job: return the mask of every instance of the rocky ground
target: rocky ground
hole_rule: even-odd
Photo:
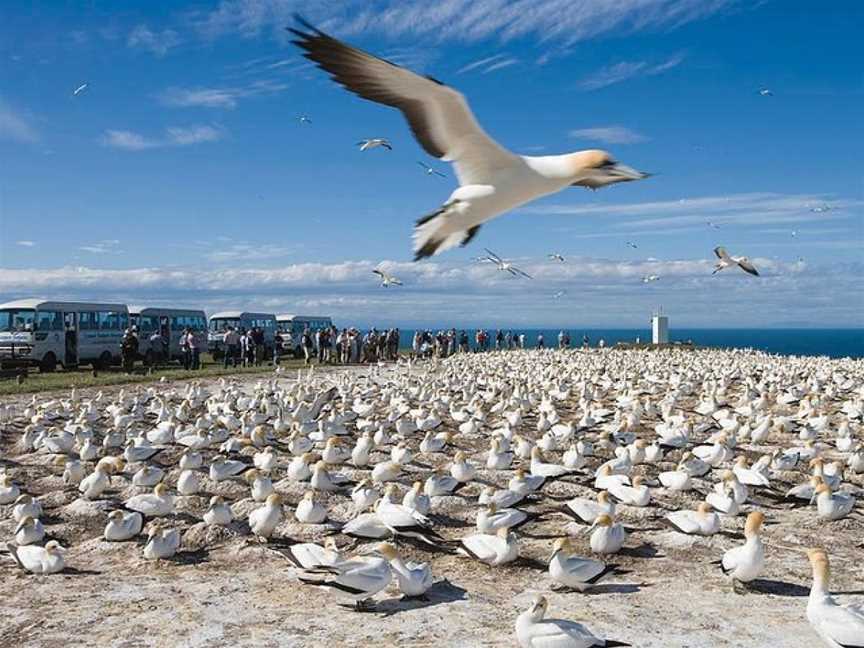
[[[5,425],[0,438],[0,455],[7,471],[42,502],[47,533],[67,548],[65,573],[44,577],[23,574],[8,555],[0,555],[0,647],[166,646],[415,646],[458,647],[515,645],[514,621],[536,591],[550,598],[550,616],[582,621],[595,633],[646,648],[691,647],[812,648],[821,644],[804,617],[811,572],[803,548],[816,545],[827,548],[832,562],[832,590],[846,594],[841,599],[864,601],[864,564],[861,560],[864,523],[857,517],[827,524],[817,520],[811,508],[789,508],[761,498],[757,503],[766,514],[767,569],[748,594],[738,594],[712,562],[741,540],[743,517],[723,520],[723,532],[711,538],[694,538],[671,531],[660,523],[663,509],[619,506],[619,516],[631,530],[624,549],[613,561],[631,571],[586,594],[554,592],[545,569],[553,538],[571,531],[587,556],[589,534],[554,509],[564,500],[577,495],[592,496],[592,490],[575,482],[556,482],[544,491],[550,496],[529,505],[527,509],[547,512],[545,519],[520,530],[520,562],[494,569],[461,557],[402,543],[399,548],[413,560],[430,561],[437,581],[426,601],[400,601],[394,586],[377,596],[374,612],[354,612],[329,590],[301,586],[282,550],[294,540],[320,540],[330,527],[300,525],[290,517],[278,528],[275,541],[265,545],[251,539],[244,521],[226,529],[209,529],[199,520],[212,493],[232,499],[235,517],[242,520],[255,505],[249,498],[243,481],[205,482],[205,494],[179,498],[176,525],[183,530],[182,551],[172,559],[150,563],[142,558],[143,542],[109,543],[101,539],[106,510],[138,490],[119,479],[108,501],[86,502],[65,486],[47,454],[17,454],[14,448],[21,426]],[[472,532],[478,484],[471,484],[457,497],[437,498],[433,514],[445,537],[455,539]],[[274,482],[292,511],[306,488],[275,475]],[[695,507],[698,494],[658,494],[664,509]],[[0,539],[10,539],[14,529],[10,506],[0,506]],[[350,501],[336,495],[329,507],[334,521],[347,520]],[[505,486],[510,473],[479,472],[480,480]],[[463,441],[476,460],[482,456],[486,438]],[[412,473],[429,474],[423,466],[412,466],[401,483],[401,492],[411,484]],[[180,451],[159,454],[157,463],[171,467]],[[178,472],[173,468],[167,481],[173,486]],[[788,474],[788,480],[796,484],[801,475]],[[24,395],[15,397],[20,405],[30,400]],[[347,477],[360,475],[346,468]]]

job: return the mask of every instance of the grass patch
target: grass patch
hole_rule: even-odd
[[[149,375],[139,362],[133,374],[127,374],[119,367],[101,370],[95,377],[90,369],[66,371],[60,370],[53,373],[41,373],[37,370],[31,371],[19,384],[14,377],[0,381],[0,395],[17,395],[59,390],[68,390],[74,387],[81,388],[143,383],[158,381],[163,376],[170,380],[191,380],[224,376],[239,376],[272,373],[274,367],[269,363],[259,367],[237,368],[224,368],[221,362],[215,362],[207,353],[201,357],[201,369],[194,371],[187,371],[175,364],[154,369]],[[280,362],[280,366],[294,370],[304,366],[303,361],[284,357]]]

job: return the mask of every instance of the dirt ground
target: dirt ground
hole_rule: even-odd
[[[143,542],[107,543],[101,537],[111,500],[87,502],[65,487],[48,454],[15,454],[14,447],[22,429],[19,424],[2,427],[0,459],[15,480],[40,498],[47,533],[67,548],[65,573],[44,577],[23,574],[8,555],[0,554],[0,648],[93,646],[154,647],[434,646],[438,647],[515,646],[514,621],[537,591],[550,599],[549,616],[581,621],[597,634],[645,648],[812,648],[821,645],[804,616],[811,577],[804,547],[823,545],[832,557],[832,588],[843,601],[864,601],[864,522],[855,517],[828,524],[818,521],[812,508],[792,508],[759,498],[757,503],[766,516],[767,569],[746,595],[733,592],[729,582],[711,561],[740,541],[744,516],[723,519],[723,532],[711,538],[694,538],[666,529],[659,521],[666,510],[620,506],[618,516],[630,530],[624,551],[610,559],[631,573],[616,577],[587,594],[554,592],[545,569],[554,536],[571,531],[585,555],[590,555],[587,532],[554,509],[570,496],[592,496],[592,489],[562,480],[543,489],[548,496],[524,508],[550,513],[542,520],[520,529],[520,562],[494,569],[457,555],[434,553],[400,541],[400,550],[413,560],[430,561],[437,580],[426,601],[400,601],[395,584],[377,596],[374,612],[354,612],[329,590],[299,585],[295,570],[280,551],[292,541],[320,540],[330,526],[302,526],[289,516],[277,529],[276,540],[265,546],[251,539],[245,521],[226,529],[209,529],[199,520],[212,493],[232,500],[235,517],[242,520],[254,505],[243,481],[205,482],[204,494],[178,498],[176,525],[183,530],[182,551],[172,559],[154,562],[142,559]],[[472,533],[479,484],[471,484],[457,497],[435,498],[433,516],[445,537],[453,539]],[[657,500],[666,508],[696,507],[699,495],[657,492]],[[278,472],[273,481],[293,511],[306,486],[283,480]],[[336,521],[348,519],[350,502],[343,496],[322,497]],[[14,535],[11,506],[0,506],[0,537],[5,541]],[[479,471],[479,480],[505,486],[511,473]],[[429,474],[427,469],[411,465],[400,484],[400,496],[416,476]],[[123,499],[141,490],[117,479],[112,497]],[[465,444],[477,462],[483,455],[485,436]],[[157,463],[170,468],[180,453],[173,449],[158,456]],[[2,402],[24,404],[28,396],[15,396]],[[179,471],[173,467],[167,480],[173,488]],[[801,475],[789,473],[787,482],[798,483]],[[103,388],[109,397],[120,388]],[[348,478],[363,473],[345,469]]]

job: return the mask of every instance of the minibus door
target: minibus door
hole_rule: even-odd
[[[77,313],[71,312],[64,314],[65,346],[65,352],[64,367],[74,367],[78,365],[78,320]]]

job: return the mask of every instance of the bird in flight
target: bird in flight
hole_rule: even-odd
[[[711,221],[707,221],[707,225],[715,229],[719,229],[720,227],[720,225],[715,223]]]
[[[625,244],[629,247],[633,249],[638,249],[638,246],[634,243],[629,241]]]
[[[719,246],[714,248],[714,252],[718,260],[712,273],[713,275],[722,270],[736,265],[746,272],[755,276],[759,276],[758,271],[748,258],[743,256],[736,257],[730,256],[724,247]]]
[[[571,186],[579,186],[594,189],[621,182],[639,180],[649,175],[619,163],[606,151],[591,150],[553,156],[519,156],[507,150],[495,141],[480,127],[462,94],[434,78],[421,76],[405,68],[351,46],[317,29],[298,16],[297,21],[302,29],[288,28],[297,38],[294,43],[305,51],[305,57],[330,74],[332,79],[362,98],[400,109],[407,121],[415,137],[428,154],[453,164],[460,185],[439,208],[416,222],[413,236],[415,260],[422,259],[459,245],[466,245],[475,237],[482,224],[516,207]]]
[[[423,167],[427,175],[436,175],[441,177],[446,178],[445,174],[435,169],[429,165],[421,161],[417,161],[417,164]]]
[[[798,232],[797,230],[792,230],[791,232],[791,236],[797,238]]]
[[[89,86],[89,82],[85,82],[73,90],[72,96],[77,96],[87,90]]]
[[[306,115],[301,115],[297,117],[300,124],[312,124],[312,122],[311,118]]]
[[[773,96],[773,92],[770,89],[766,88],[762,88],[758,91],[761,96]]]
[[[561,254],[557,253],[551,253],[547,255],[550,260],[559,261],[557,262],[563,263],[565,262],[565,258]]]
[[[386,288],[392,285],[401,286],[403,285],[402,281],[391,275],[385,271],[380,269],[373,269],[372,272],[380,277],[381,281],[381,286]]]
[[[358,142],[359,150],[362,151],[378,147],[382,147],[392,151],[392,146],[388,140],[383,138],[372,138],[370,139],[366,139]]]
[[[644,275],[642,278],[642,282],[647,284],[648,283],[657,282],[660,278],[660,276],[651,274],[653,275]]]
[[[486,260],[496,265],[497,269],[503,272],[507,272],[514,276],[521,276],[530,279],[534,278],[514,265],[510,262],[504,260],[496,254],[487,248],[484,248],[487,254]]]
[[[811,206],[810,211],[816,213],[825,213],[832,210],[834,208],[829,205],[822,205],[818,206],[812,207]]]
[[[564,291],[558,291],[553,294],[553,299],[559,299],[565,295],[567,293]]]

